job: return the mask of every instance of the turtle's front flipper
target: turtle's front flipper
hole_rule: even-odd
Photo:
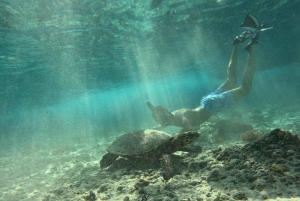
[[[104,155],[100,161],[100,166],[101,170],[103,168],[109,167],[118,157],[119,156],[112,154],[108,153]]]
[[[162,175],[164,179],[165,180],[167,181],[173,177],[175,173],[174,174],[174,169],[172,167],[170,156],[165,154],[166,155],[164,155],[160,158],[161,162],[162,171]]]
[[[179,152],[180,151],[181,151],[193,153],[200,153],[202,152],[202,148],[201,146],[193,145],[190,145],[180,148]]]

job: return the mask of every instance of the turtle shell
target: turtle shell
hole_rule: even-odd
[[[121,156],[127,156],[131,157],[143,155],[155,150],[156,148],[164,143],[168,142],[171,137],[170,135],[164,132],[159,131],[155,130],[138,130],[140,131],[129,132],[131,133],[126,133],[118,137],[108,146],[107,151],[110,153]]]

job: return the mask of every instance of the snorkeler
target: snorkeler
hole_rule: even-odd
[[[160,126],[153,128],[160,130],[170,125],[182,128],[181,132],[193,130],[193,127],[199,126],[204,122],[209,119],[211,115],[228,108],[249,94],[252,87],[252,83],[255,71],[255,56],[260,32],[271,28],[273,27],[268,28],[261,24],[257,17],[248,13],[241,27],[246,30],[242,33],[234,38],[233,45],[233,49],[227,71],[228,78],[217,90],[207,95],[201,99],[200,106],[194,109],[181,109],[170,112],[166,109],[160,106],[155,107],[148,101],[146,102],[147,106],[151,109],[153,118]],[[250,38],[250,40],[245,48],[248,52],[248,56],[246,66],[244,70],[242,82],[241,86],[235,88],[237,83],[236,74],[237,58],[240,45]]]

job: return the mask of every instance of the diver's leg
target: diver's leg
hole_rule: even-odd
[[[219,87],[223,90],[221,91],[225,91],[233,89],[235,86],[237,81],[236,76],[236,70],[237,62],[238,52],[240,47],[240,43],[236,43],[238,44],[234,44],[231,56],[227,70],[227,80]]]
[[[249,53],[247,60],[247,63],[244,72],[243,77],[242,84],[240,87],[231,90],[232,95],[235,101],[238,101],[249,94],[251,90],[252,86],[252,82],[254,77],[255,69],[255,61],[257,46],[257,42],[247,46],[247,50]]]
[[[237,58],[240,45],[242,43],[252,36],[254,34],[249,31],[244,31],[239,35],[234,38],[233,43],[233,49],[229,63],[227,70],[227,80],[219,87],[223,90],[221,91],[227,91],[233,89],[236,85],[237,82],[236,75]]]

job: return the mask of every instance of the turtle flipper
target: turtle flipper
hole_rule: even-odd
[[[183,147],[178,151],[183,151],[191,153],[200,153],[202,152],[202,148],[201,146],[193,145],[190,145]]]
[[[171,155],[164,154],[166,155],[164,155],[160,158],[162,170],[162,173],[161,173],[164,179],[165,180],[167,181],[173,177],[175,173],[173,168],[172,167],[170,156]]]
[[[100,168],[102,169],[110,166],[118,157],[118,155],[108,153],[104,155],[100,161]]]

